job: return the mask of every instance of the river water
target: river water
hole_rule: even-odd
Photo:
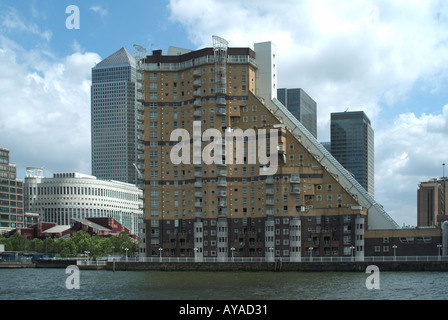
[[[66,269],[25,268],[21,269],[0,269],[0,300],[203,300],[354,300],[443,300],[448,299],[448,272],[378,272],[376,282],[380,289],[368,289],[365,283],[370,275],[362,272],[223,272],[177,271],[128,271],[80,270],[78,276],[79,288],[69,289],[70,285],[76,283],[70,279],[74,274],[66,273]]]

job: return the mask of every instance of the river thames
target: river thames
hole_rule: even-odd
[[[66,273],[66,269],[38,268],[23,268],[19,269],[0,269],[0,300],[444,300],[448,299],[448,272],[379,272],[377,280],[378,288],[369,289],[366,284],[369,274],[362,272],[215,272],[189,271],[127,271],[79,270],[78,279],[79,288],[69,288],[71,273]]]

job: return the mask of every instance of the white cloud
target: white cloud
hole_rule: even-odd
[[[0,18],[1,22],[1,27],[10,31],[15,31],[31,33],[31,34],[36,35],[45,40],[50,41],[52,37],[52,33],[49,29],[42,30],[34,23],[27,21],[20,16],[16,9],[12,8],[8,8],[8,9],[1,13]]]
[[[91,10],[99,14],[103,17],[107,15],[108,14],[108,10],[98,5],[90,7],[90,11]]]
[[[444,105],[442,113],[424,114],[417,116],[413,113],[405,113],[400,115],[389,125],[375,135],[376,155],[375,191],[377,198],[386,199],[382,204],[389,209],[389,213],[398,220],[409,224],[416,225],[416,208],[418,183],[442,176],[442,164],[448,160],[448,105]]]
[[[211,35],[218,35],[228,40],[230,46],[250,46],[255,42],[272,41],[277,45],[278,86],[283,87],[302,87],[318,103],[318,138],[322,141],[329,141],[330,112],[363,110],[367,113],[375,129],[376,151],[376,198],[384,201],[385,209],[392,208],[393,215],[405,220],[414,219],[416,214],[416,192],[418,182],[426,180],[447,155],[446,146],[448,128],[446,122],[447,106],[441,111],[433,105],[430,113],[419,116],[416,109],[414,114],[394,109],[397,103],[403,103],[415,87],[429,94],[439,91],[448,80],[448,1],[411,1],[363,0],[357,1],[343,0],[267,1],[171,0],[168,6],[171,12],[170,21],[182,24],[190,40],[199,47],[211,46]],[[403,202],[415,209],[399,211],[399,204]],[[396,122],[388,126],[379,120],[390,118]]]
[[[0,114],[0,133],[2,146],[11,149],[12,161],[16,163],[22,171],[27,166],[43,166],[52,173],[69,168],[74,171],[90,173],[90,72],[93,65],[101,60],[97,54],[76,52],[60,60],[52,60],[37,51],[25,56],[22,48],[6,37],[0,37]],[[18,61],[19,56],[24,57],[24,61]]]
[[[329,112],[344,110],[348,107],[365,110],[373,122],[381,111],[378,103],[385,102],[392,104],[404,97],[419,78],[433,79],[432,88],[437,87],[437,82],[448,79],[448,30],[446,20],[437,19],[437,12],[443,12],[436,1],[412,2],[369,1],[365,0],[353,2],[348,0],[334,1],[329,0],[315,1],[262,1],[250,2],[234,1],[171,0],[169,6],[171,13],[171,20],[183,24],[191,41],[199,47],[211,46],[211,35],[216,34],[228,40],[231,46],[247,46],[257,42],[272,41],[277,45],[279,87],[303,87],[319,104],[319,122],[329,122]],[[329,133],[327,128],[321,131],[323,138]],[[230,12],[232,17],[221,13]]]

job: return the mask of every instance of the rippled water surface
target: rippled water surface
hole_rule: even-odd
[[[248,300],[305,300],[316,299],[349,300],[356,299],[371,300],[408,299],[431,300],[448,299],[448,273],[440,272],[379,272],[379,289],[367,289],[366,280],[369,275],[362,272],[357,273],[347,272],[232,272],[118,271],[93,271],[81,270],[79,274],[80,289],[66,289],[66,279],[71,276],[63,269],[45,269],[31,268],[29,269],[0,269],[0,300],[36,299],[41,300],[75,300],[79,299],[86,300],[156,300],[160,299],[167,300],[209,300],[241,299]]]

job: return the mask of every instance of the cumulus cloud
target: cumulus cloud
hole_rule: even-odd
[[[91,10],[99,14],[103,17],[107,15],[108,14],[108,10],[98,5],[90,7],[90,11]]]
[[[380,101],[391,105],[405,96],[417,79],[423,77],[434,80],[431,85],[435,88],[440,80],[448,77],[446,63],[448,54],[446,18],[441,15],[447,8],[445,4],[434,1],[418,2],[414,1],[404,4],[400,2],[363,0],[354,2],[345,0],[335,2],[330,0],[314,1],[284,1],[280,2],[264,1],[250,2],[234,1],[170,0],[171,20],[183,24],[191,41],[201,47],[211,45],[211,35],[215,34],[226,38],[232,46],[248,46],[255,42],[272,41],[277,45],[279,87],[303,87],[319,104],[320,122],[329,122],[329,112],[344,110],[348,107],[365,110],[373,121],[381,110]],[[322,136],[328,136],[328,129],[323,129]],[[222,12],[231,12],[231,16],[223,16]]]
[[[419,183],[434,178],[442,177],[442,164],[447,162],[448,156],[448,105],[445,105],[441,113],[425,114],[418,116],[412,112],[399,115],[393,122],[381,131],[377,132],[375,136],[376,142],[376,159],[375,188],[377,197],[386,200],[381,204],[390,209],[390,214],[400,221],[407,224],[416,225],[416,196]]]
[[[27,166],[43,166],[51,173],[71,168],[75,171],[90,173],[90,72],[95,63],[102,59],[95,53],[84,53],[76,52],[60,60],[50,59],[38,51],[26,54],[18,45],[8,38],[0,37],[0,114],[0,128],[1,146],[12,149],[11,159],[22,159],[17,164],[22,170]]]

